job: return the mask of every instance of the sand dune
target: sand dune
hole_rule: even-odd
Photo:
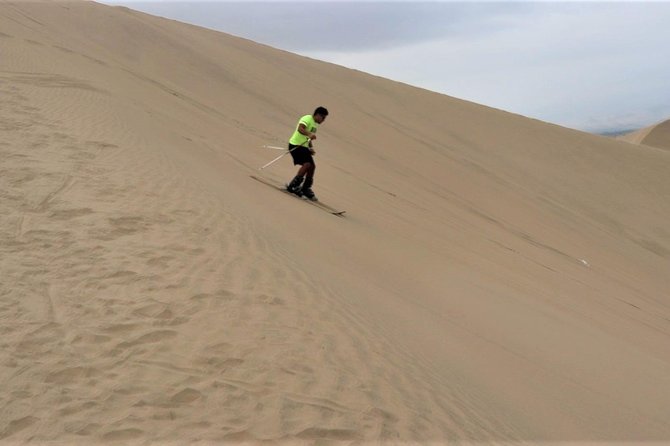
[[[670,149],[670,120],[667,120],[660,123],[632,132],[618,137],[618,139],[638,144],[642,144],[663,149]]]
[[[670,292],[670,179],[670,152],[573,131],[306,58],[205,29],[90,2],[0,2],[0,444],[152,444],[280,442],[294,444],[433,443],[670,442]],[[346,218],[336,217],[249,178],[278,153],[261,146],[284,145],[299,116],[326,105],[332,113],[318,134],[316,191],[322,201],[347,211]],[[274,181],[287,181],[295,170],[286,158],[261,173]]]

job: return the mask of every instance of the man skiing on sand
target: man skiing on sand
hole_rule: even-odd
[[[299,196],[304,196],[313,201],[318,201],[312,189],[315,166],[313,156],[315,152],[312,141],[316,139],[316,134],[319,124],[323,123],[328,115],[328,110],[323,107],[318,107],[312,115],[305,115],[299,119],[296,129],[290,139],[288,147],[293,159],[294,165],[301,165],[296,175],[293,179],[287,186],[288,191]]]

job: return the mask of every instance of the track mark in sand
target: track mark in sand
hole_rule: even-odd
[[[352,410],[327,399],[305,396],[306,395],[290,394],[286,394],[285,398],[293,402],[301,404],[313,406],[322,409],[335,412],[348,413],[353,412]]]
[[[52,47],[69,54],[74,54],[76,53],[72,50],[71,50],[68,48],[57,45],[52,45]]]
[[[172,330],[158,330],[146,334],[141,336],[133,341],[124,342],[118,345],[118,348],[125,348],[132,347],[138,345],[154,343],[160,342],[164,340],[172,338],[177,336],[177,332]]]
[[[190,377],[195,376],[202,376],[202,370],[198,369],[182,367],[177,366],[172,364],[168,362],[161,361],[143,360],[135,360],[134,363],[136,364],[150,366],[159,368],[171,372],[175,372],[179,373],[184,374]]]
[[[84,80],[72,77],[48,73],[34,73],[16,72],[0,71],[0,77],[6,79],[12,83],[26,85],[33,87],[52,88],[67,88],[84,90],[99,93],[108,94],[107,91],[97,88]]]
[[[47,308],[48,319],[50,322],[54,322],[58,323],[55,309],[53,296],[51,292],[51,285],[45,285],[44,288],[45,288],[44,292],[47,299],[47,303],[48,309]]]
[[[50,203],[58,194],[72,186],[76,180],[70,175],[66,175],[65,179],[61,185],[56,189],[47,195],[37,206],[34,210],[36,212],[44,212]]]
[[[214,386],[217,387],[225,386],[253,394],[260,394],[266,392],[266,388],[262,386],[258,386],[253,384],[238,380],[231,379],[220,379],[214,382]]]
[[[21,214],[18,219],[16,226],[15,233],[15,238],[20,239],[23,233],[23,227],[25,216],[25,214]]]
[[[234,444],[234,443],[259,442],[257,438],[252,435],[246,430],[242,430],[240,431],[236,431],[226,434],[222,439],[224,442]]]
[[[295,436],[299,438],[309,440],[320,440],[327,439],[325,440],[348,441],[361,440],[364,438],[354,430],[348,429],[338,429],[316,428],[307,428]]]

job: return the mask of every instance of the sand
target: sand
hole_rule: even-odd
[[[299,56],[217,32],[91,2],[1,3],[0,19],[0,444],[205,444],[269,442],[291,444],[541,444],[670,442],[670,181],[669,151],[574,131]],[[258,168],[279,154],[263,145],[284,145],[298,118],[322,104],[332,112],[318,133],[315,191],[323,202],[348,212],[342,219],[279,192],[249,177],[258,173],[274,181],[287,181],[296,172],[288,157],[259,173]]]

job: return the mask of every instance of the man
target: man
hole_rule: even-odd
[[[306,115],[300,118],[297,127],[289,141],[289,150],[291,154],[295,165],[301,166],[293,179],[287,186],[288,191],[299,196],[304,196],[313,201],[318,201],[312,189],[313,179],[315,170],[313,142],[316,138],[316,132],[319,125],[323,123],[328,115],[328,110],[323,107],[318,107],[312,115]]]

